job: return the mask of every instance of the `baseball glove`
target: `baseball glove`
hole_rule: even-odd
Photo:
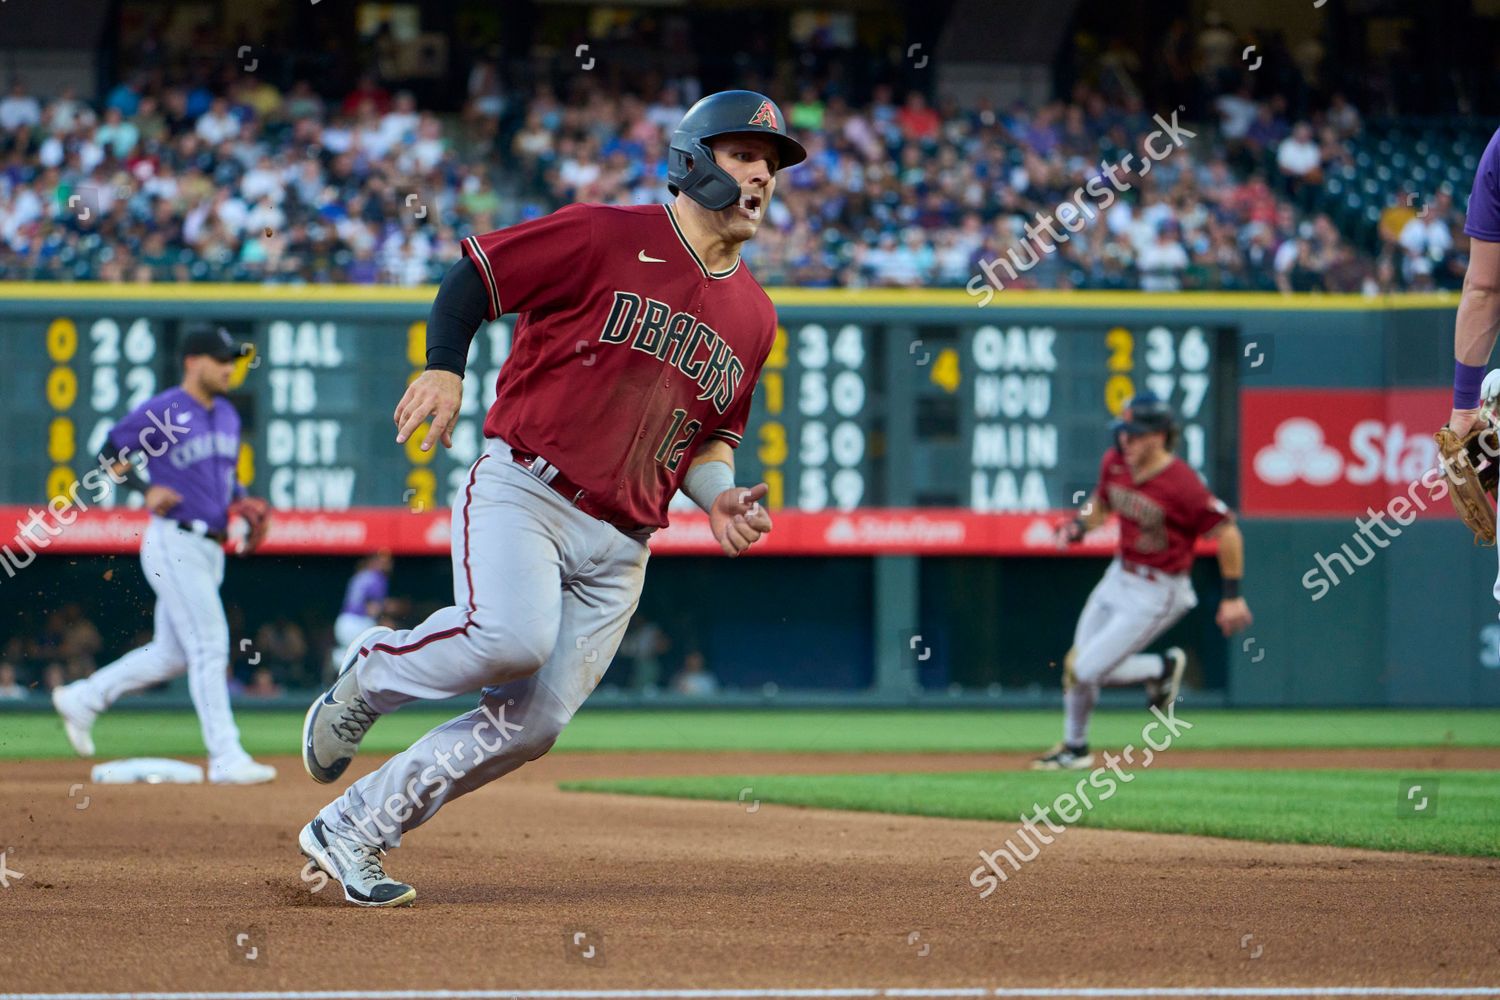
[[[267,501],[261,498],[248,496],[233,501],[227,511],[232,522],[236,518],[243,520],[245,525],[243,536],[236,532],[232,533],[231,545],[235,554],[244,555],[254,551],[264,539],[269,529],[271,518],[271,510]]]
[[[1435,433],[1442,467],[1448,480],[1449,495],[1458,514],[1472,531],[1478,544],[1493,545],[1496,541],[1496,513],[1493,500],[1500,474],[1500,434],[1488,420],[1480,420],[1462,439],[1446,425]]]

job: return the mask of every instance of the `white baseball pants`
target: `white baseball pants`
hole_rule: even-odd
[[[231,710],[227,684],[230,632],[219,591],[224,575],[225,555],[220,542],[184,531],[169,519],[153,516],[142,540],[140,559],[146,579],[156,595],[153,640],[74,685],[88,709],[101,713],[123,696],[186,673],[210,763],[226,767],[247,759]]]
[[[482,690],[479,707],[440,726],[352,786],[319,814],[333,831],[385,849],[399,846],[402,834],[426,821],[445,804],[543,755],[601,679],[612,660],[639,599],[650,549],[644,541],[579,511],[510,457],[508,445],[493,438],[473,468],[451,518],[455,602],[412,629],[379,635],[366,648],[355,668],[366,701],[383,714],[417,699],[440,699]]]
[[[1101,685],[1129,685],[1161,676],[1164,666],[1162,656],[1140,652],[1196,606],[1197,600],[1188,575],[1170,576],[1158,573],[1153,580],[1127,571],[1116,557],[1090,595],[1076,625],[1072,655],[1073,685],[1064,693],[1065,711],[1064,743],[1075,746],[1087,743],[1088,724]]]

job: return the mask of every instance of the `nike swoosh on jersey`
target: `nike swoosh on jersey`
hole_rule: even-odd
[[[640,250],[638,254],[638,259],[640,262],[655,263],[661,263],[666,260],[649,256],[648,256],[645,250]]]

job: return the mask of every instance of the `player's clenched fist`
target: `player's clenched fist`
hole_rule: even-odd
[[[425,420],[432,416],[432,424],[420,447],[423,452],[431,450],[435,439],[440,439],[445,447],[452,447],[452,433],[462,401],[462,378],[454,373],[433,369],[424,372],[408,386],[394,413],[394,420],[398,428],[396,443],[404,444]]]
[[[1252,625],[1253,618],[1246,601],[1242,596],[1221,601],[1216,616],[1216,623],[1225,636],[1230,636]]]
[[[734,557],[743,552],[763,535],[771,531],[772,526],[769,514],[758,502],[768,494],[768,484],[761,483],[751,488],[738,487],[720,492],[710,511],[710,522],[712,533],[727,556]]]

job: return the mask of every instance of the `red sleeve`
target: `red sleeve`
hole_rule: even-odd
[[[566,302],[591,269],[590,260],[593,248],[593,213],[584,205],[570,205],[544,217],[463,240],[463,253],[474,262],[488,294],[487,319],[494,320],[505,313],[524,313]]]
[[[1211,493],[1195,471],[1189,469],[1184,481],[1190,483],[1183,499],[1184,520],[1187,528],[1196,536],[1207,534],[1223,522],[1234,519],[1226,504]]]

